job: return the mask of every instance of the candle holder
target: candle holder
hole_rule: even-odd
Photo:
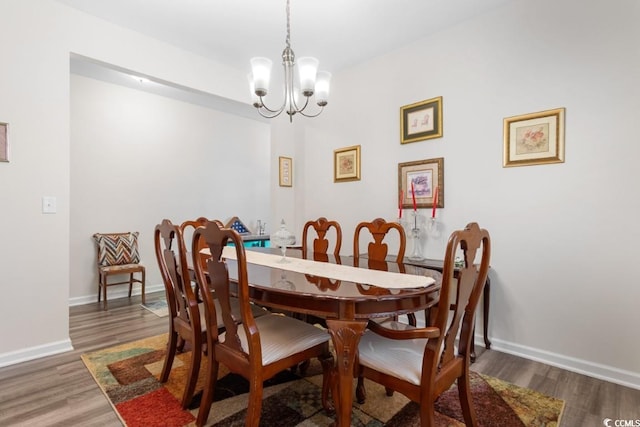
[[[432,217],[428,219],[427,224],[427,233],[431,238],[436,239],[440,238],[441,236],[441,229],[440,222],[434,217]]]
[[[420,216],[416,211],[411,212],[412,220],[408,225],[410,227],[408,235],[412,241],[412,251],[408,258],[410,260],[415,261],[419,261],[424,259],[422,252],[422,230],[420,226],[421,225]]]

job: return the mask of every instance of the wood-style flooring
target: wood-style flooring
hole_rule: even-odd
[[[74,351],[0,369],[0,426],[121,426],[120,422],[109,403],[80,359],[80,354],[163,333],[168,330],[167,318],[160,318],[140,306],[140,297],[109,300],[109,310],[105,312],[97,303],[70,308],[70,334]],[[602,427],[604,419],[640,420],[640,391],[599,380],[536,362],[490,350],[484,351],[478,345],[478,357],[473,366],[474,370],[565,400],[566,404],[560,427]],[[147,302],[163,297],[162,293],[147,294]]]

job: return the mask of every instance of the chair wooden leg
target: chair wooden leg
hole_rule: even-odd
[[[178,334],[175,332],[170,332],[164,361],[163,366],[159,380],[161,383],[165,383],[168,379],[172,366],[175,356],[177,348]]]
[[[142,274],[141,291],[142,295],[141,300],[142,298],[142,304],[145,304],[145,290],[146,278],[146,274],[145,270],[142,270]]]
[[[191,352],[191,358],[187,380],[182,398],[182,408],[186,410],[191,401],[197,381],[200,367],[202,351],[202,345],[201,340],[194,340],[193,344],[193,348]]]
[[[471,389],[468,366],[464,371],[462,376],[457,379],[459,398],[466,427],[467,426],[477,426],[477,421],[471,395]]]
[[[258,427],[260,419],[262,403],[263,391],[263,382],[260,380],[252,380],[250,385],[249,400],[247,410],[246,427]]]
[[[200,427],[206,424],[209,414],[211,405],[213,401],[214,394],[218,373],[218,363],[213,356],[213,352],[208,352],[207,360],[208,360],[204,390],[196,421],[196,426]]]
[[[435,426],[435,407],[433,397],[428,395],[426,401],[421,402],[420,407],[420,425],[423,427],[430,427]]]
[[[334,361],[333,356],[330,352],[326,355],[318,358],[321,363],[323,370],[322,400],[323,407],[327,413],[333,413],[335,410],[334,406],[329,398],[330,391],[332,391],[332,387],[337,380],[337,378],[334,378]]]
[[[98,303],[102,302],[101,301],[102,284],[103,280],[102,281],[102,276],[100,273],[99,277],[98,288]]]
[[[129,283],[129,287],[128,296],[130,299],[132,294],[132,290],[134,279],[134,273],[130,273]]]
[[[360,375],[357,380],[356,393],[356,398],[358,403],[360,404],[364,404],[366,399],[366,390],[364,384],[364,377]]]
[[[105,275],[103,279],[102,287],[103,295],[103,310],[107,310],[107,276]]]

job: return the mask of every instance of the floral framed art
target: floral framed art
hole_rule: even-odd
[[[334,150],[334,182],[340,182],[360,180],[360,173],[361,169],[360,162],[360,145],[357,145]]]
[[[284,187],[292,187],[293,171],[292,158],[280,156],[279,159],[279,186]]]
[[[535,165],[564,162],[565,149],[564,132],[564,124],[565,108],[560,108],[505,118],[504,127],[503,167]]]
[[[0,122],[0,162],[9,162],[8,132],[8,124]]]
[[[437,97],[401,107],[400,111],[401,129],[401,144],[442,137],[443,133],[442,122],[442,97]]]
[[[434,208],[434,201],[437,208],[444,208],[444,158],[435,158],[430,159],[401,163],[398,164],[398,181],[399,199],[401,204],[401,208]]]

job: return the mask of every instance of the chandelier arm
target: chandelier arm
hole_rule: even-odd
[[[257,108],[259,109],[257,110],[263,109],[271,113],[276,113],[276,116],[280,114],[285,108],[286,104],[286,102],[282,102],[284,103],[277,109],[272,109],[266,106],[264,99],[262,96],[258,96],[261,106]]]
[[[280,111],[275,111],[269,110],[267,111],[271,111],[275,114],[268,115],[270,114],[266,114],[263,110],[263,107],[259,107],[261,108],[257,108],[258,113],[263,117],[269,119],[277,117],[285,110],[283,109],[278,110]]]
[[[306,97],[305,95],[305,101],[304,105],[300,108],[295,101],[295,99],[292,95],[292,100],[295,112],[299,112],[302,113],[302,111],[306,109],[306,108],[309,104],[309,101],[310,97]]]
[[[301,110],[298,111],[302,116],[310,118],[316,117],[320,115],[323,112],[324,106],[319,106],[320,110],[316,113],[314,114],[308,114],[304,112]]]

